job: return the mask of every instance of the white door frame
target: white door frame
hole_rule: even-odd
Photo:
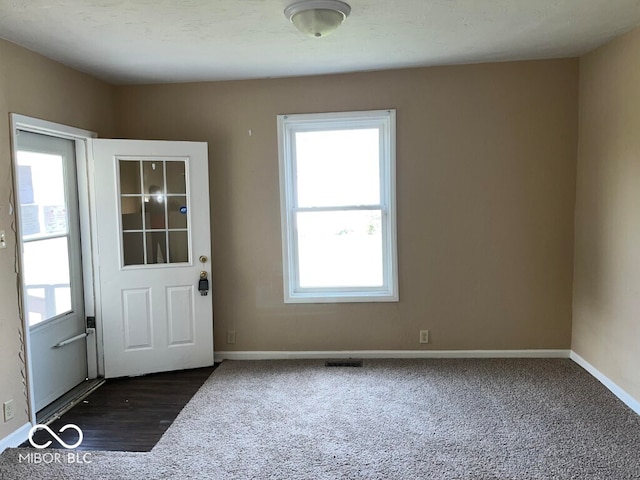
[[[18,114],[11,113],[12,164],[15,165],[16,152],[16,131],[20,130],[68,139],[75,141],[80,225],[82,252],[82,262],[85,315],[96,317],[96,329],[87,338],[87,358],[88,378],[94,378],[104,375],[104,367],[102,351],[102,331],[99,319],[96,315],[96,307],[99,303],[100,290],[94,287],[99,283],[99,269],[93,267],[97,262],[97,253],[95,233],[95,213],[93,164],[89,139],[97,137],[97,133]],[[27,316],[23,315],[24,342],[30,422],[36,425],[36,416],[32,368],[30,334]],[[14,204],[20,206],[19,191],[17,184],[17,176],[14,168]],[[21,227],[17,210],[18,206],[14,209],[17,239],[20,243]],[[18,271],[22,272],[22,256],[17,254]],[[20,292],[22,312],[26,311],[25,306],[25,299]]]

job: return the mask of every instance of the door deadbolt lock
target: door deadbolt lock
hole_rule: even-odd
[[[206,255],[202,255],[199,257],[199,261],[204,264],[205,263],[208,261],[208,257]]]
[[[206,271],[201,271],[200,273],[200,277],[198,285],[198,289],[200,292],[201,296],[207,296],[208,294],[209,288],[209,284],[208,275]]]

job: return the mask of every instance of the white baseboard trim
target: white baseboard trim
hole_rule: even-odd
[[[0,440],[0,453],[2,453],[5,449],[10,448],[17,447],[28,439],[29,433],[32,426],[31,423],[26,423],[12,433],[5,437]]]
[[[295,359],[344,359],[348,358],[373,359],[452,358],[569,358],[571,350],[530,349],[532,350],[363,350],[341,351],[221,351],[215,352],[215,361],[219,362],[223,360],[272,360]]]
[[[637,400],[620,387],[614,382],[578,354],[571,350],[570,358],[603,384],[608,389],[617,397],[630,408],[640,416],[640,401]]]

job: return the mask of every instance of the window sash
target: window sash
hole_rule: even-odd
[[[339,125],[332,121],[329,128],[321,124],[305,125],[300,128],[292,128],[290,134],[290,142],[291,164],[293,184],[292,196],[293,204],[296,208],[300,206],[298,163],[298,153],[297,134],[316,132],[320,133],[331,132],[356,132],[362,130],[374,130],[378,132],[378,157],[377,161],[378,173],[378,180],[379,188],[377,194],[378,198],[376,204],[384,203],[385,195],[385,187],[382,181],[385,179],[383,151],[385,147],[384,136],[384,126],[378,122],[370,124],[354,126],[341,124]],[[315,206],[320,207],[345,206],[349,204],[331,203],[327,204],[307,205],[311,207]],[[367,203],[361,203],[360,205],[367,205]]]
[[[386,282],[389,272],[387,271],[388,267],[387,257],[388,253],[387,236],[387,222],[385,222],[386,213],[384,209],[367,207],[354,209],[346,208],[329,208],[323,209],[319,208],[292,210],[291,221],[294,230],[293,249],[296,261],[292,274],[295,279],[294,288],[294,292],[301,293],[327,293],[338,292],[343,294],[347,293],[362,292],[375,293],[386,287]],[[363,211],[380,212],[381,222],[381,238],[382,272],[383,286],[367,286],[363,285],[341,286],[336,285],[321,287],[303,287],[300,283],[300,263],[298,227],[297,213],[316,212],[350,212],[353,211]]]

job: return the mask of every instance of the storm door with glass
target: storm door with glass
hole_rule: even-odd
[[[16,137],[16,182],[18,189],[16,196],[19,203],[19,227],[21,251],[21,272],[24,312],[29,327],[35,407],[37,412],[87,378],[87,365],[80,239],[75,158],[75,142],[72,140],[18,130]]]

